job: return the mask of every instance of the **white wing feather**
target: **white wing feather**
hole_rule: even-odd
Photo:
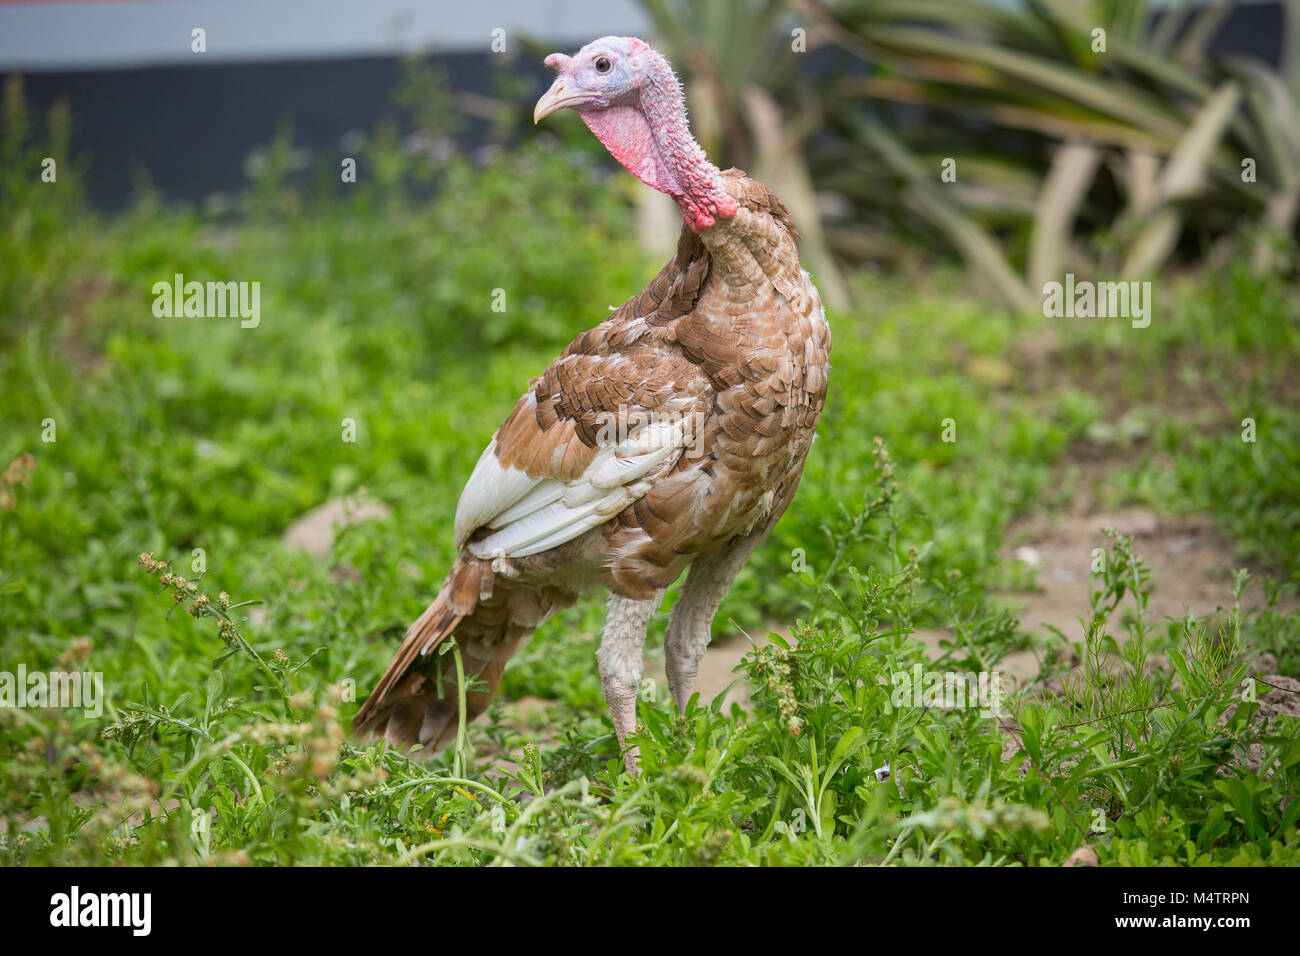
[[[483,526],[494,532],[468,545],[470,552],[478,558],[523,557],[545,551],[574,539],[605,522],[646,493],[651,485],[646,476],[673,463],[685,446],[686,426],[680,422],[671,425],[657,424],[642,427],[618,444],[600,449],[582,475],[569,483],[548,477],[530,478],[520,469],[503,467],[495,453],[495,437],[478,461],[458,504],[455,527],[458,546],[463,546],[470,535]]]

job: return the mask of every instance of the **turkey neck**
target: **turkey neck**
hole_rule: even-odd
[[[663,68],[655,71],[641,95],[641,108],[655,139],[656,151],[671,171],[680,191],[673,194],[688,225],[697,233],[703,231],[698,225],[702,214],[711,219],[728,218],[735,213],[735,202],[723,187],[719,169],[707,159],[705,152],[690,132],[681,87],[671,69],[664,63]]]

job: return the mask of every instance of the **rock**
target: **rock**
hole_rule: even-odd
[[[301,549],[317,559],[327,557],[332,550],[337,526],[351,526],[367,521],[385,519],[392,513],[388,506],[363,494],[333,499],[305,513],[292,523],[282,536],[282,543],[285,547]]]
[[[1013,553],[1014,558],[1024,564],[1032,568],[1038,568],[1042,563],[1042,554],[1036,549],[1029,546],[1023,546],[1015,549]]]
[[[1131,511],[1100,517],[1095,520],[1098,527],[1109,527],[1120,534],[1138,537],[1152,535],[1157,531],[1158,523],[1154,513],[1147,511]]]
[[[981,382],[1000,388],[1008,387],[1015,378],[1015,371],[1010,364],[998,358],[979,355],[974,355],[966,362],[966,371],[973,378]]]
[[[1099,858],[1095,850],[1089,845],[1085,844],[1074,851],[1063,865],[1065,867],[1100,867]]]

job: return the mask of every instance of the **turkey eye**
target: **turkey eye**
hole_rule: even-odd
[[[608,58],[603,56],[596,59],[595,63],[595,67],[598,73],[603,74],[609,73],[612,68],[612,63]]]

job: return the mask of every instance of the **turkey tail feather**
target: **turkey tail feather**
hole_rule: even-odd
[[[385,726],[398,696],[394,694],[396,688],[419,658],[433,652],[454,630],[465,616],[452,609],[449,589],[445,588],[407,630],[402,643],[374,690],[354,717],[353,726],[357,733],[364,736],[385,736]]]
[[[432,668],[418,666],[421,659],[429,656],[494,594],[495,579],[491,564],[463,553],[454,564],[437,597],[407,629],[403,641],[374,690],[353,719],[354,731],[362,736],[383,736],[394,744],[431,744],[433,749],[444,745],[449,708],[455,711],[456,681],[428,673]],[[470,654],[466,656],[467,674],[476,676],[489,663]],[[485,708],[492,695],[470,695],[475,705]],[[500,667],[487,674],[499,680]],[[458,633],[457,639],[465,652],[465,642]],[[490,682],[493,693],[497,683]]]

